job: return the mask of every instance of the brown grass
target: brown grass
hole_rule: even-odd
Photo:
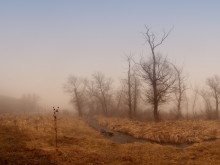
[[[195,143],[212,140],[220,138],[220,121],[207,121],[203,120],[189,121],[165,121],[156,123],[154,122],[141,122],[133,120],[117,118],[110,118],[98,116],[97,119],[100,124],[109,128],[112,130],[120,132],[131,135],[137,138],[141,138],[149,140],[154,142],[165,143],[173,143],[177,144],[184,143]]]
[[[54,145],[54,136],[52,124],[52,117],[48,116],[26,116],[28,117],[19,116],[15,117],[11,116],[1,118],[0,131],[0,165],[15,164],[23,164],[21,165],[30,164],[54,164],[54,158],[56,163],[56,164],[67,165],[81,165],[94,164],[98,165],[111,164],[121,165],[130,164],[135,165],[144,164],[165,164],[169,165],[176,164],[220,164],[220,142],[219,140],[207,142],[199,143],[185,149],[179,149],[174,147],[164,146],[157,144],[145,144],[139,143],[121,144],[117,144],[107,139],[98,132],[87,125],[82,119],[74,117],[60,116],[58,123],[58,152],[55,158],[54,156],[55,152]],[[16,117],[16,122],[14,121]]]

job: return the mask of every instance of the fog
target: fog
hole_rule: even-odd
[[[0,8],[0,23],[1,27],[0,36],[0,75],[1,79],[0,88],[0,94],[19,99],[24,95],[35,94],[40,97],[39,102],[45,109],[49,109],[53,106],[59,106],[65,109],[73,109],[69,95],[64,92],[63,87],[69,76],[73,74],[77,76],[85,77],[91,79],[91,75],[96,72],[100,71],[114,80],[115,89],[120,86],[120,82],[127,70],[124,56],[132,52],[137,60],[142,55],[146,56],[149,55],[149,49],[145,43],[142,33],[145,32],[144,25],[148,25],[155,31],[157,35],[161,35],[163,29],[168,30],[172,27],[175,27],[163,46],[158,51],[170,59],[174,63],[180,66],[184,66],[184,71],[188,78],[187,83],[191,86],[199,85],[204,86],[206,78],[219,73],[220,68],[218,62],[220,60],[218,43],[220,38],[219,33],[220,25],[217,16],[219,12],[217,5],[197,1],[186,4],[174,2],[169,6],[162,1],[153,3],[142,2],[135,4],[129,1],[125,6],[125,2],[112,2],[104,3],[99,1],[83,3],[78,1],[62,3],[56,0],[52,3],[40,1],[32,2],[25,1],[19,2],[2,2]],[[159,12],[154,12],[155,6],[157,6]]]

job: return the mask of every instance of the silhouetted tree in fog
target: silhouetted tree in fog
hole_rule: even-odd
[[[159,46],[161,46],[170,33],[170,30],[167,34],[165,31],[162,37],[158,42],[155,35],[155,34],[151,32],[149,27],[146,26],[146,33],[144,33],[144,35],[146,42],[150,48],[150,51],[151,55],[147,58],[141,58],[141,59],[138,65],[139,67],[139,72],[140,76],[144,79],[144,81],[147,85],[146,98],[149,103],[152,104],[153,108],[153,112],[155,121],[159,121],[160,119],[159,114],[159,110],[158,108],[160,104],[166,102],[170,93],[172,92],[174,83],[176,79],[174,71],[168,60],[161,55],[159,55],[156,51]]]
[[[214,98],[215,102],[215,110],[216,118],[220,117],[219,116],[219,103],[220,99],[219,101],[220,97],[220,80],[219,76],[215,75],[215,76],[208,78],[207,78],[206,82],[210,89],[212,97]]]
[[[125,84],[123,80],[121,82],[121,87],[120,88],[116,93],[116,98],[115,96],[116,102],[116,112],[118,112],[119,111],[122,104],[123,96],[124,98]]]
[[[107,115],[108,113],[108,108],[110,100],[111,95],[110,93],[112,81],[110,78],[106,78],[104,74],[99,72],[97,72],[91,76],[93,76],[93,79],[88,86],[88,89],[91,95],[92,96],[96,98],[100,104],[102,108],[103,113]]]
[[[193,89],[193,94],[192,107],[192,111],[191,109],[193,116],[194,120],[196,117],[196,109],[195,111],[196,107],[198,101],[199,89],[197,86]]]
[[[205,110],[206,116],[208,119],[212,119],[213,118],[212,113],[212,106],[210,97],[209,92],[203,89],[203,91],[202,89],[199,93],[203,99],[205,103]]]
[[[132,86],[131,88],[132,84],[131,79],[131,73],[132,75],[131,70],[131,60],[132,56],[127,56],[128,67],[127,78],[127,101],[129,109],[129,118],[132,118],[132,92],[131,90]]]
[[[86,87],[83,79],[80,78],[75,76],[70,76],[68,79],[67,83],[64,86],[64,88],[65,92],[69,93],[71,95],[72,99],[71,101],[72,101],[76,108],[79,115],[80,116],[84,115],[83,114],[83,109],[82,111],[83,103],[84,95],[85,87]]]
[[[136,71],[134,71],[132,76],[133,80],[132,93],[133,93],[132,97],[133,95],[132,99],[133,97],[133,110],[134,114],[136,114],[140,98],[141,94],[140,90],[141,84],[141,83],[136,73]]]
[[[172,64],[175,71],[176,77],[176,82],[174,88],[175,97],[177,102],[177,117],[178,119],[182,117],[182,110],[181,112],[183,97],[184,99],[184,94],[186,90],[185,79],[186,79],[183,74],[183,66],[182,68],[178,68],[176,65]]]
[[[140,89],[139,91],[140,86],[140,82],[137,76],[133,66],[132,65],[132,55],[126,57],[127,65],[128,63],[127,77],[124,82],[125,82],[125,86],[126,86],[124,94],[125,94],[125,101],[129,109],[128,113],[129,117],[129,118],[133,118],[132,117],[136,112],[137,107],[138,103],[139,96],[140,94]]]

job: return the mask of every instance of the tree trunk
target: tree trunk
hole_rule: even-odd
[[[117,108],[116,109],[118,113],[119,109],[121,102],[122,95],[123,91],[123,87],[122,87],[118,100]]]
[[[177,114],[178,112],[177,117],[178,119],[182,117],[181,109],[182,95],[183,92],[181,88],[181,83],[180,72],[178,72],[178,88],[179,90],[178,103],[177,109],[178,107],[177,111],[178,110]]]
[[[129,116],[130,120],[132,117],[132,103],[130,102],[132,102],[131,98],[132,100],[131,95],[131,81],[130,66],[130,61],[128,61],[129,65],[128,72],[128,98],[129,112]]]
[[[79,116],[82,117],[82,112],[80,99],[78,95],[78,93],[76,89],[74,89],[75,96],[77,109],[78,113]]]
[[[182,99],[181,101],[182,96],[180,95],[178,100],[177,111],[177,119],[183,118],[182,117],[181,108],[181,103]]]
[[[108,110],[106,100],[105,95],[103,99],[104,103],[104,108],[106,116],[108,114]]]
[[[101,94],[102,95],[102,99],[101,99],[102,100],[101,102],[102,102],[103,105],[103,110],[106,116],[108,114],[107,102],[106,102],[106,96],[105,93],[104,93],[102,88],[100,88]],[[103,99],[103,100],[102,99]]]
[[[136,77],[134,77],[134,97],[133,110],[134,115],[136,116],[137,107],[138,101],[138,81]]]
[[[160,120],[159,114],[158,111],[158,104],[156,102],[154,105],[154,118],[155,122],[159,122]]]
[[[158,98],[157,86],[156,71],[156,58],[154,53],[154,49],[152,48],[151,47],[153,59],[153,83],[152,81],[153,86],[154,100],[154,118],[155,122],[161,121],[159,120],[158,105],[158,101],[159,103]]]
[[[219,105],[218,98],[216,98],[216,118],[220,117],[219,116],[219,114],[218,105]]]

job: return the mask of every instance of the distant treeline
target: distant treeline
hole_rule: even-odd
[[[38,96],[34,95],[33,95],[27,94],[29,95],[25,95],[21,98],[17,98],[6,96],[1,95],[0,98],[0,113],[10,113],[27,112],[35,112],[39,110],[38,100]]]
[[[76,111],[78,112],[79,116],[83,116],[85,114],[103,114],[107,116],[112,115],[117,115],[121,116],[125,114],[130,118],[147,116],[145,118],[154,118],[155,121],[160,121],[165,118],[165,111],[168,119],[189,119],[190,117],[194,119],[202,117],[208,119],[218,119],[220,115],[219,109],[220,99],[220,77],[216,75],[206,78],[206,86],[199,88],[190,86],[191,83],[187,83],[188,77],[184,72],[183,66],[179,66],[174,63],[166,56],[160,53],[158,49],[162,45],[169,35],[172,30],[163,33],[161,37],[152,32],[150,28],[146,26],[146,30],[143,34],[149,53],[141,55],[136,59],[132,53],[125,56],[125,61],[127,65],[124,76],[120,79],[120,84],[116,89],[111,78],[107,77],[102,72],[95,72],[90,78],[83,78],[75,75],[71,75],[64,86],[64,91],[69,93],[72,102]],[[146,115],[142,113],[146,111]]]

